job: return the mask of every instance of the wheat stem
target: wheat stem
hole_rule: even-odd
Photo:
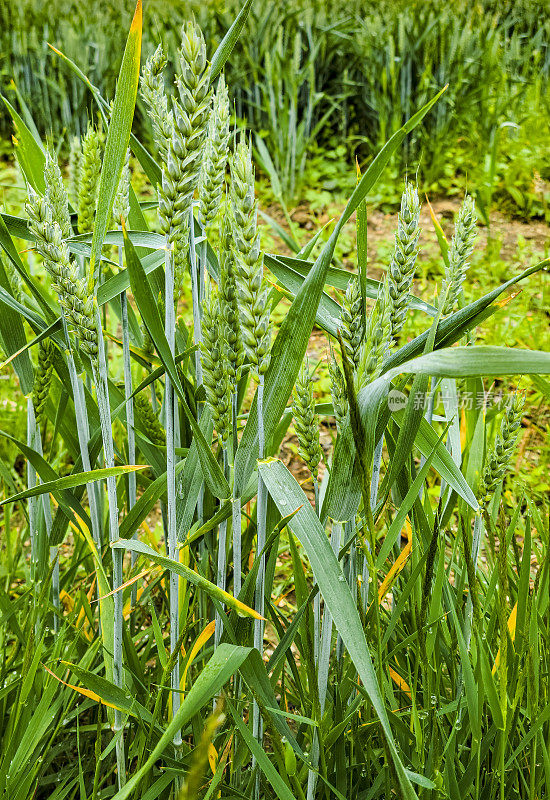
[[[200,353],[203,339],[202,334],[200,299],[200,288],[201,280],[199,276],[201,269],[200,258],[197,262],[194,232],[194,217],[192,209],[190,210],[189,233],[189,243],[190,265],[192,288],[193,321],[194,339],[197,349],[195,356],[196,379],[197,389],[203,384],[203,377]]]
[[[216,585],[223,590],[226,590],[227,552],[227,518],[220,523],[219,529],[217,570]],[[216,610],[215,617],[215,646],[217,647],[220,643],[223,631],[223,626],[220,613]],[[223,455],[224,473],[227,478],[229,474],[229,464],[228,451],[227,447],[223,447]],[[222,604],[222,610],[226,607]]]
[[[254,609],[263,617],[265,608],[264,596],[265,592],[265,555],[263,551],[266,540],[267,489],[259,473],[258,476],[257,501],[257,555],[260,559],[256,582]],[[264,374],[260,373],[257,392],[259,455],[260,460],[265,457],[264,399]],[[264,619],[255,619],[254,624],[254,647],[263,655]],[[254,701],[253,710],[253,735],[259,742],[262,738],[262,730],[261,719],[258,705]]]
[[[327,694],[333,622],[331,613],[325,605],[323,616],[319,650],[317,686],[319,701],[319,712],[321,718],[324,712]],[[333,520],[331,538],[331,543],[333,551],[337,557],[341,546],[342,530],[342,523]],[[318,730],[315,728],[313,739],[311,755],[312,765],[316,771],[319,765],[320,747]],[[313,800],[318,777],[314,770],[308,770],[307,800]],[[316,598],[321,597],[318,591]]]
[[[175,463],[175,394],[169,375],[165,375],[165,418],[167,461],[167,500],[168,554],[174,561],[179,559],[176,535],[176,506]],[[173,264],[169,234],[167,233],[165,247],[165,333],[172,357],[175,353],[175,318],[173,298],[174,294],[174,281]],[[179,637],[179,575],[170,571],[170,652],[173,653]],[[179,683],[179,658],[177,658],[171,675],[172,697],[172,715],[175,716],[180,706]],[[176,731],[173,740],[174,745],[177,749],[181,744],[181,731]]]
[[[242,585],[242,577],[241,573],[242,561],[241,504],[240,499],[236,494],[236,482],[233,480],[232,513],[233,560],[234,568],[234,596],[238,597],[241,591]],[[237,416],[238,392],[236,387],[232,394],[232,417],[233,439],[233,459],[237,451]]]
[[[57,545],[49,546],[49,559],[51,564],[53,564],[52,575],[52,601],[54,609],[53,622],[54,633],[57,633],[59,629],[59,621],[58,612],[60,608],[59,583],[60,576],[59,571],[59,549]],[[53,524],[50,501],[50,497],[48,493],[42,494],[42,502],[46,531],[47,540],[51,539],[52,524]],[[43,457],[43,451],[40,430],[36,429],[35,448],[39,455]]]
[[[30,572],[31,582],[35,585],[37,581],[37,529],[38,521],[37,517],[38,505],[38,499],[32,496],[29,500],[29,520],[30,542]],[[32,397],[27,397],[27,447],[34,449],[36,437],[36,425]],[[37,475],[35,469],[30,460],[27,460],[27,486],[29,490],[35,488],[37,481]]]
[[[125,406],[128,449],[128,460],[130,465],[135,465],[136,461],[135,433],[134,428],[134,402],[132,398],[132,381],[128,314],[126,290],[120,294],[122,325],[123,359]],[[127,505],[128,511],[135,505],[137,498],[137,485],[135,472],[130,472],[128,476],[128,490]],[[135,583],[132,588],[131,601],[134,606],[137,599],[137,587]],[[132,553],[130,564],[134,565],[137,557],[137,553]],[[122,249],[119,249],[119,265],[122,269]],[[133,533],[133,538],[137,538],[137,530]]]
[[[108,391],[108,375],[102,338],[101,319],[97,311],[96,320],[99,344],[98,351],[98,360],[92,359],[91,364],[97,399],[103,443],[105,465],[108,469],[114,467],[114,451]],[[123,596],[121,588],[123,581],[123,549],[112,549],[113,563],[114,619],[113,666],[113,680],[118,689],[123,687],[122,645],[123,631]],[[119,538],[118,503],[115,477],[111,476],[106,479],[108,499],[109,525],[109,536],[111,544]],[[116,750],[119,788],[126,783],[126,774],[124,736],[123,732],[117,737]],[[115,708],[114,719],[115,736],[123,729],[122,712]]]
[[[91,464],[88,445],[90,439],[88,415],[84,395],[84,388],[78,377],[65,315],[62,310],[62,321],[66,347],[66,354],[75,409],[76,424],[83,471],[87,472],[91,471]],[[92,536],[98,555],[101,551],[101,533],[102,529],[101,516],[99,512],[99,507],[96,483],[86,483],[92,528]]]

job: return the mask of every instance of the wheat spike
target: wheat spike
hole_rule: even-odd
[[[90,124],[82,145],[82,153],[79,166],[78,207],[78,233],[84,233],[92,231],[96,212],[97,193],[101,168],[101,135]]]
[[[409,292],[413,280],[418,250],[418,239],[421,231],[418,224],[421,209],[417,190],[411,183],[407,182],[402,195],[400,212],[398,216],[398,226],[395,236],[395,243],[388,273],[389,296],[390,302],[391,336],[392,340],[396,338],[403,328],[409,303]]]
[[[68,195],[63,183],[63,180],[57,159],[50,151],[47,151],[44,172],[44,176],[46,187],[45,196],[46,202],[51,206],[53,218],[59,223],[64,238],[68,238],[73,234],[68,206]]]
[[[218,213],[221,202],[225,177],[225,172],[228,156],[229,128],[229,98],[223,75],[219,79],[208,127],[206,154],[201,173],[199,187],[199,217],[204,228],[209,228]]]
[[[315,404],[313,394],[313,380],[309,373],[307,361],[301,367],[294,391],[292,408],[296,432],[299,444],[299,452],[314,479],[317,480],[318,474],[318,465],[322,458],[322,451],[319,440],[319,421],[315,411]]]
[[[466,195],[458,213],[454,232],[448,254],[449,264],[446,269],[444,285],[449,288],[443,314],[451,314],[462,292],[462,285],[465,279],[467,270],[469,266],[468,259],[472,254],[477,233],[477,216],[474,199],[470,196]]]
[[[36,240],[36,249],[43,258],[45,266],[52,279],[52,287],[57,291],[60,303],[64,309],[68,321],[73,325],[75,334],[80,338],[81,349],[94,361],[98,354],[98,337],[95,316],[95,301],[93,295],[89,293],[86,282],[79,277],[76,264],[70,260],[68,248],[63,239],[61,228],[52,217],[52,210],[46,202],[30,189],[26,209],[29,217],[30,229]]]
[[[348,282],[342,304],[341,325],[341,333],[347,353],[355,368],[357,368],[360,358],[361,346],[363,341],[365,328],[365,320],[363,310],[363,303],[358,275],[353,275]]]
[[[230,196],[231,200],[233,244],[237,266],[238,286],[244,346],[254,374],[260,375],[266,372],[270,362],[271,330],[270,313],[268,302],[268,288],[263,276],[263,255],[260,250],[260,239],[257,227],[257,203],[254,190],[254,177],[250,149],[243,138],[238,144],[231,162],[231,179]]]

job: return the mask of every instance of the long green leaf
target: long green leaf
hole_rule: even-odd
[[[30,276],[24,265],[11,237],[15,236],[19,237],[21,235],[16,231],[8,223],[11,218],[8,215],[0,214],[0,246],[5,251],[21,278],[28,287],[34,297],[37,301],[51,323],[55,319],[56,315],[45,290],[36,279]],[[27,224],[23,224],[23,231],[28,232]],[[27,233],[23,238],[30,238]]]
[[[46,493],[51,493],[55,495],[57,492],[105,479],[112,476],[116,477],[120,475],[140,470],[147,469],[147,465],[139,465],[135,466],[127,465],[122,466],[100,469],[73,474],[43,483],[0,501],[0,507],[8,503],[12,503],[26,498],[39,496]]]
[[[550,353],[542,351],[533,351],[523,349],[481,345],[472,347],[456,347],[437,350],[406,362],[388,371],[382,378],[390,380],[401,373],[419,374],[450,378],[488,376],[503,376],[519,374],[550,374]]]
[[[172,742],[174,734],[185,726],[187,722],[203,708],[213,697],[217,695],[225,684],[240,667],[249,654],[251,649],[222,643],[217,649],[194,683],[186,697],[184,698],[178,711],[169,724],[145,763],[119,791],[114,795],[113,800],[126,800],[133,792],[161,755]]]
[[[6,307],[0,315],[0,337],[3,343],[5,352],[9,356],[19,353],[13,360],[13,367],[18,377],[23,394],[28,395],[33,391],[34,377],[32,364],[26,346],[26,338],[22,318],[12,309]],[[1,257],[0,259],[0,286],[10,294],[11,288]]]
[[[496,311],[501,307],[501,302],[494,302],[509,288],[539,271],[546,270],[550,267],[550,259],[546,259],[530,267],[482,297],[451,315],[439,323],[434,342],[434,350],[447,347],[459,341],[463,335]],[[429,333],[429,329],[404,345],[389,356],[383,365],[382,371],[387,372],[399,365],[423,353]]]
[[[246,0],[245,4],[235,19],[219,45],[212,58],[211,64],[210,77],[211,83],[219,75],[231,53],[239,37],[247,18],[252,4],[252,0]]]
[[[0,95],[6,106],[11,116],[15,126],[16,132],[16,147],[20,164],[27,180],[38,193],[43,194],[45,189],[44,173],[45,157],[45,153],[42,144],[38,142],[21,117],[6,98]]]
[[[313,266],[312,262],[284,255],[266,254],[264,258],[264,263],[276,276],[285,287],[294,294],[301,283]],[[327,269],[326,285],[333,287],[345,292],[350,279],[355,273],[332,266]],[[423,311],[430,316],[434,316],[437,308],[414,295],[406,295],[410,308]],[[380,289],[380,282],[372,278],[364,277],[365,298],[376,299]],[[297,279],[296,273],[302,277]]]
[[[24,344],[19,350],[14,352],[9,358],[0,365],[0,369],[13,361],[15,362],[24,354],[28,356],[28,351],[45,339],[62,330],[62,321],[60,317],[46,329],[29,341]],[[28,394],[32,389],[32,384],[30,388],[25,394]],[[1,302],[3,298],[0,297]]]
[[[99,283],[99,268],[104,238],[111,217],[114,201],[128,148],[135,107],[139,79],[142,33],[142,0],[137,0],[134,16],[130,28],[120,70],[107,136],[100,180],[97,208],[94,227],[89,268],[95,288]]]
[[[112,543],[113,548],[126,550],[146,556],[152,561],[165,569],[175,572],[211,597],[233,609],[241,616],[258,617],[257,612],[242,603],[231,594],[223,590],[180,562],[161,555],[147,544],[136,539],[120,539]]]
[[[336,556],[331,547],[325,532],[309,501],[297,482],[281,461],[274,459],[259,462],[260,473],[281,514],[286,515],[291,510],[300,508],[287,525],[302,544],[308,556],[316,580],[327,607],[331,614],[336,628],[346,647],[367,692],[381,724],[395,767],[403,796],[407,800],[415,799],[416,795],[399,756],[391,730],[381,691],[377,681],[371,657],[355,602]]]
[[[130,696],[121,688],[116,686],[113,682],[102,677],[74,663],[63,661],[62,663],[78,678],[85,687],[96,694],[104,701],[115,706],[123,712],[149,723],[153,720],[153,715],[143,706]]]
[[[32,465],[43,482],[40,486],[59,480],[59,476],[42,456],[33,449],[7,432],[0,430],[0,435],[5,437],[15,444]],[[74,520],[78,526],[78,518],[82,519],[87,527],[91,527],[91,522],[86,512],[72,493],[66,489],[61,489],[56,494],[56,498],[68,517]],[[10,499],[2,501],[3,504],[9,502]]]

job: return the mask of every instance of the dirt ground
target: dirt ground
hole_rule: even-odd
[[[524,221],[520,219],[510,218],[496,211],[492,211],[490,235],[502,243],[501,256],[504,260],[512,260],[517,247],[518,238],[521,237],[536,250],[543,251],[550,243],[550,229],[546,222],[539,220]],[[370,209],[368,217],[368,249],[369,267],[374,273],[381,268],[378,264],[378,248],[380,244],[393,241],[397,218],[397,213],[388,213],[375,209]],[[290,212],[290,217],[302,230],[312,236],[319,227],[336,218],[343,208],[335,209],[333,214],[313,214],[307,205],[300,205]],[[431,204],[435,215],[449,239],[452,233],[453,222],[460,205],[460,199],[436,199]],[[420,218],[421,232],[419,242],[421,249],[436,254],[438,245],[428,205],[424,197]],[[285,229],[289,230],[288,224],[279,206],[271,206],[265,209],[266,213]],[[480,223],[476,246],[476,250],[486,249],[489,229]],[[290,254],[289,248],[278,238],[278,252]],[[354,270],[355,266],[354,259],[344,257],[344,266]],[[352,215],[349,225],[355,225],[355,215]]]

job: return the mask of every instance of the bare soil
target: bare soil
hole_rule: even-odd
[[[504,260],[513,260],[520,236],[536,250],[543,251],[550,243],[550,229],[546,222],[539,220],[531,220],[527,222],[518,218],[510,218],[496,211],[491,213],[491,229],[480,225],[476,249],[481,250],[486,248],[489,235],[502,243],[501,256]],[[393,241],[396,223],[396,213],[386,213],[377,209],[370,209],[368,219],[368,250],[369,262],[373,269],[377,269],[379,244]],[[331,213],[315,214],[306,205],[302,204],[290,212],[290,217],[305,234],[304,240],[313,235],[316,230],[338,216],[344,206],[331,208]],[[460,199],[437,199],[432,202],[432,208],[446,235],[450,238],[453,227],[453,222],[460,205]],[[420,238],[420,247],[428,253],[437,251],[437,241],[428,205],[423,202],[420,220],[421,233]],[[288,231],[289,226],[279,206],[273,205],[264,210],[282,227]],[[289,249],[282,240],[278,240],[278,252],[290,254]],[[354,257],[344,258],[344,267],[355,268]],[[349,225],[355,225],[355,215],[352,215]]]

